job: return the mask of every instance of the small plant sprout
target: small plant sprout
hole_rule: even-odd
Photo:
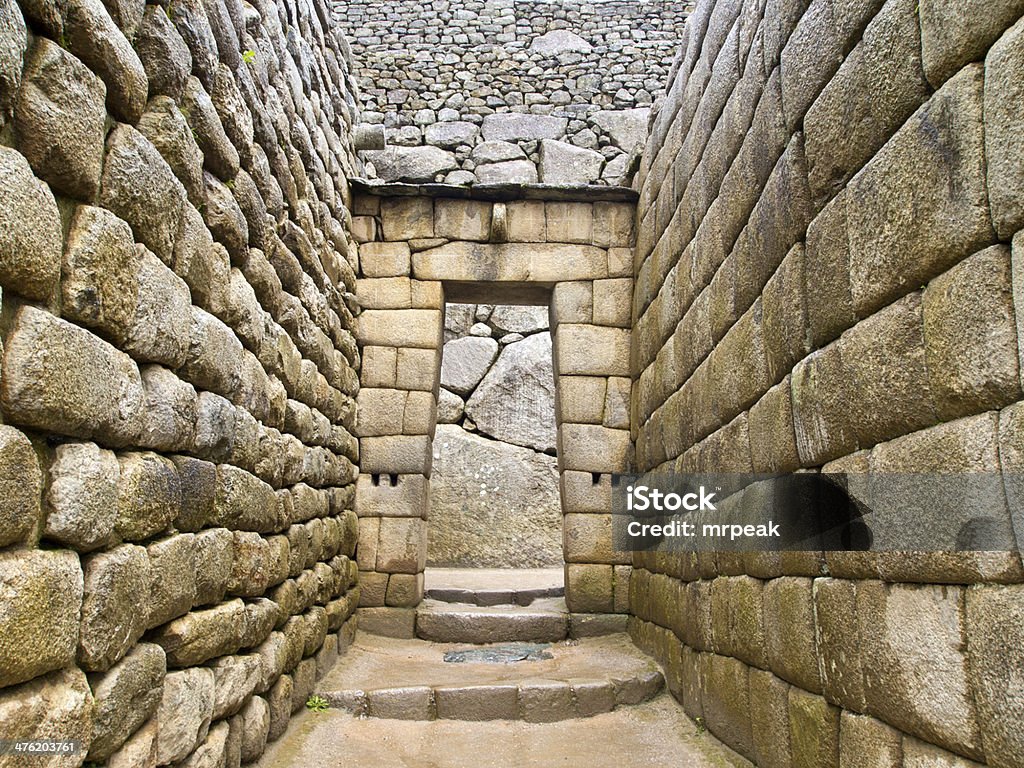
[[[256,59],[256,55],[255,51],[251,49],[247,49],[242,53],[242,57],[244,61],[248,64],[254,63]]]
[[[698,735],[703,735],[706,731],[706,727],[703,716],[699,716],[695,718],[695,722]]]
[[[319,695],[313,694],[306,700],[306,708],[312,712],[319,713],[326,711],[330,706],[329,702]]]

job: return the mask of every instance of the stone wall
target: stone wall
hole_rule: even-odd
[[[443,181],[456,184],[489,183],[628,184],[632,163],[645,137],[650,103],[662,92],[690,4],[655,0],[628,3],[615,0],[468,0],[464,2],[405,0],[383,3],[372,0],[337,2],[335,19],[351,40],[366,104],[363,120],[385,126],[388,149],[364,153],[370,172],[387,181]]]
[[[80,740],[80,754],[34,759],[38,765],[237,765],[254,760],[277,737],[354,632],[356,518],[352,507],[358,447],[353,435],[359,356],[352,334],[355,282],[348,239],[348,182],[356,164],[347,139],[356,101],[343,42],[327,26],[327,10],[319,0],[179,0],[164,4],[86,0],[0,2],[0,262],[2,358],[0,405],[0,731],[5,739],[54,738]]]
[[[1020,472],[1024,441],[1020,358],[1024,292],[1024,171],[1020,162],[1024,129],[1024,3],[1014,0],[951,3],[934,0],[702,0],[691,18],[667,95],[655,106],[652,133],[640,169],[636,262],[633,423],[638,469],[671,468],[681,471]],[[827,552],[783,555],[635,555],[631,594],[633,636],[665,664],[672,693],[721,740],[760,765],[1019,765],[1024,763],[1024,704],[1018,671],[1024,666],[1024,573],[1017,553],[849,554]],[[1020,486],[1007,473],[1007,506],[1019,520]]]
[[[359,517],[360,627],[384,634],[411,637],[415,634],[416,607],[422,599],[435,454],[448,426],[437,427],[446,303],[549,305],[555,382],[556,445],[560,478],[566,595],[575,634],[624,628],[629,571],[628,556],[610,550],[610,474],[627,470],[633,457],[628,428],[631,277],[634,207],[633,202],[525,199],[509,201],[359,194],[354,201],[353,233],[359,241],[360,276],[357,293],[362,309],[356,333],[363,355],[358,425],[362,473],[357,484],[356,509]],[[622,190],[601,190],[605,195],[623,198]]]
[[[435,436],[430,518],[428,522],[428,566],[522,568],[562,565],[562,525],[556,453],[555,384],[552,365],[552,345],[547,306],[447,304],[438,407],[438,431]]]

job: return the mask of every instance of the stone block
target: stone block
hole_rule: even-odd
[[[933,766],[940,766],[954,768],[979,768],[981,764],[944,749],[908,736],[903,737],[903,760],[902,765],[906,768],[929,768]]]
[[[963,644],[964,630],[964,590],[960,587],[894,584],[866,581],[859,585],[857,591],[857,617],[860,628],[867,712],[898,728],[963,755],[980,758],[983,753],[976,703],[971,691],[969,664]],[[915,680],[912,692],[900,681]]]
[[[375,278],[406,276],[410,275],[410,252],[408,244],[403,242],[375,242],[363,244],[359,249],[361,270],[366,277]]]
[[[1009,106],[1024,97],[1024,23],[1018,21],[992,47],[986,58],[984,106],[985,122],[985,148],[989,198],[994,225],[1000,239],[1007,240],[1024,225],[1024,212],[1019,202],[1024,192],[1024,174],[1016,160],[1024,149],[1021,134],[1021,116]],[[994,39],[1003,26],[1022,13],[1022,4],[1017,0],[986,4],[987,13],[972,14],[967,10],[960,23],[966,23],[971,32],[980,32],[979,26],[985,28],[982,40]],[[925,4],[936,17],[948,14],[950,10],[933,1]],[[937,24],[931,29],[943,38],[949,34]]]
[[[124,349],[139,361],[161,363],[171,368],[177,368],[185,362],[188,351],[192,307],[190,293],[186,283],[144,247],[138,246],[139,257],[133,265],[137,271],[138,291],[132,322],[125,335]]]
[[[985,53],[1020,16],[1024,9],[1018,0],[999,0],[995,2],[980,2],[976,0],[949,6],[935,0],[923,0],[919,10],[924,68],[929,81],[936,89],[966,65],[984,58]]]
[[[109,136],[99,199],[100,203],[130,225],[137,240],[143,243],[166,264],[173,263],[173,250],[186,196],[184,188],[153,144],[135,129],[127,125],[119,125]],[[93,0],[78,0],[85,3]]]
[[[994,766],[1010,766],[1024,761],[1024,735],[1016,725],[1024,715],[1024,697],[1015,679],[1015,670],[1021,669],[1024,644],[1022,615],[1021,586],[976,585],[966,589],[967,668],[970,686],[977,707],[982,744],[987,764]]]
[[[856,425],[851,417],[848,406],[855,401],[854,383],[835,343],[808,356],[795,367],[792,376],[792,409],[797,448],[802,465],[814,466],[853,452],[857,449]]]
[[[79,665],[88,671],[102,671],[108,669],[125,655],[146,630],[146,612],[138,610],[138,606],[148,604],[151,576],[150,565],[145,548],[125,544],[108,551],[83,558],[84,584],[84,596],[81,609],[81,624],[77,656]]]
[[[556,722],[574,717],[573,689],[567,682],[552,680],[533,680],[527,679],[519,683],[519,710],[524,721],[534,723],[543,723]]]
[[[207,197],[202,171],[203,155],[191,131],[186,118],[170,96],[157,96],[151,100],[138,126],[139,131],[155,146],[185,189],[190,204],[201,208],[205,206]],[[163,21],[170,25],[165,13]]]
[[[135,443],[141,431],[143,415],[144,393],[138,368],[129,357],[92,334],[35,307],[24,306],[16,313],[5,343],[4,374],[0,394],[4,414],[11,421],[58,434],[97,439],[105,444],[117,446]]]
[[[604,410],[608,380],[603,377],[560,376],[558,380],[556,417],[559,424],[563,422],[594,424],[601,424],[604,417]]]
[[[192,58],[188,48],[181,36],[175,28],[168,14],[159,15],[154,8],[146,8],[134,44],[147,76],[150,96],[165,95],[179,101],[191,70]]]
[[[603,426],[615,429],[629,429],[631,424],[631,403],[632,381],[624,377],[609,377],[604,406]]]
[[[555,336],[555,367],[557,375],[622,376],[629,376],[630,331],[626,329],[610,328],[578,324],[563,324],[558,326]]]
[[[38,460],[32,445],[26,436],[14,428],[0,425],[0,497],[5,500],[0,510],[0,547],[22,541],[34,534],[41,520],[40,501],[42,478]]]
[[[985,187],[982,106],[983,68],[973,64],[948,82],[902,127],[848,187],[851,201],[848,210],[852,294],[856,313],[862,317],[882,307],[959,261],[994,241]]]
[[[207,736],[213,709],[215,693],[213,672],[206,668],[193,668],[167,674],[164,681],[163,694],[156,716],[159,727],[157,741],[157,761],[160,766],[181,760],[190,754]]]
[[[163,647],[166,654],[168,667],[188,667],[200,664],[212,658],[236,652],[241,644],[241,635],[245,628],[245,606],[239,598],[208,609],[194,611],[170,622],[152,634],[152,640]]]
[[[612,247],[608,249],[608,277],[633,277],[634,248]]]
[[[119,454],[118,515],[114,531],[124,540],[142,540],[162,531],[180,515],[182,506],[181,484],[175,466],[170,460],[152,452],[132,452]]]
[[[389,473],[379,475],[377,479],[364,473],[357,479],[355,509],[359,517],[413,517],[426,518],[429,507],[429,480],[421,475],[399,475],[393,483]]]
[[[768,662],[773,672],[780,677],[808,691],[818,692],[822,690],[818,661],[812,589],[812,579],[787,576],[768,581],[764,587],[763,608]]]
[[[67,551],[8,550],[0,554],[0,638],[0,685],[10,686],[71,664],[74,659],[78,638],[79,612],[82,606],[83,582],[77,555]]]
[[[748,413],[748,429],[753,472],[779,473],[792,471],[801,465],[795,438],[790,376],[786,376],[781,382],[770,389],[753,405]]]
[[[49,481],[45,499],[48,512],[43,536],[82,551],[91,551],[109,542],[117,519],[119,465],[113,452],[100,449],[94,443],[67,443],[57,447],[49,471]]]
[[[790,686],[788,695],[789,727],[793,766],[801,768],[837,765],[839,754],[840,709],[826,702],[822,697]]]
[[[432,392],[437,390],[441,364],[440,346],[430,349],[404,348],[397,350],[395,386],[401,389]]]
[[[398,350],[392,347],[366,346],[363,350],[361,376],[361,384],[365,387],[394,387],[396,383],[396,366]]]
[[[1010,252],[1005,246],[994,246],[969,257],[930,283],[923,296],[924,332],[927,348],[927,365],[931,389],[939,419],[948,420],[1002,407],[1019,399],[1021,395],[1017,333],[1014,315]]]
[[[842,332],[856,322],[850,282],[850,251],[847,214],[848,193],[843,191],[831,201],[811,223],[807,229],[804,263],[804,296],[815,296],[815,301],[805,301],[810,345],[818,349],[838,337]]]
[[[454,241],[435,248],[414,253],[412,257],[412,275],[419,280],[441,280],[475,282],[534,282],[549,283],[561,280],[590,280],[607,276],[607,256],[604,250],[593,246],[552,240],[540,245],[533,243],[507,243],[489,244],[464,241]]]
[[[761,331],[764,342],[768,383],[775,384],[791,371],[792,367],[810,351],[807,344],[807,320],[804,283],[804,245],[798,244],[792,248],[764,287],[761,306],[762,310]]]
[[[814,580],[813,591],[816,625],[816,638],[824,695],[830,703],[858,712],[864,710],[863,666],[861,652],[861,641],[857,619],[856,582],[828,578]]]
[[[198,398],[194,388],[167,369],[157,365],[147,365],[140,370],[146,395],[146,405],[143,430],[140,442],[145,447],[160,451],[188,450],[195,443],[195,426],[198,410]]]
[[[563,550],[566,563],[608,563],[628,564],[631,560],[630,552],[616,552],[613,547],[612,534],[612,520],[610,514],[581,514],[571,513],[563,517]]]
[[[223,528],[204,530],[197,534],[194,541],[194,553],[195,561],[203,566],[196,571],[196,590],[195,605],[210,605],[222,601],[231,577],[234,558],[234,540],[231,532]]]
[[[399,607],[416,607],[422,601],[424,593],[424,578],[422,573],[412,574],[404,574],[398,573],[390,575],[385,597],[385,605]]]
[[[609,326],[627,328],[631,328],[632,304],[632,291],[633,281],[628,277],[593,281],[593,324],[601,326]]]
[[[894,768],[903,765],[902,736],[899,731],[871,717],[844,710],[840,715],[839,746],[839,768],[853,768],[867,764],[881,767],[890,766]]]
[[[291,716],[291,709],[294,685],[291,675],[281,675],[268,694],[267,701],[270,707],[270,726],[268,732],[268,740],[275,740],[281,737],[286,730]],[[239,740],[241,742],[244,720],[240,717],[230,722],[238,722]],[[241,747],[239,742],[239,752]]]
[[[563,513],[609,513],[611,509],[611,477],[607,473],[596,476],[590,472],[566,470],[560,473],[560,495],[562,503]]]
[[[160,646],[148,643],[140,643],[106,673],[93,675],[90,681],[94,700],[92,739],[88,746],[89,760],[103,761],[113,754],[146,722],[159,706],[163,692],[162,686],[166,671],[165,654]]]
[[[7,181],[0,195],[0,282],[4,287],[32,299],[45,300],[56,286],[61,271],[62,231],[60,217],[53,194],[46,185],[35,177],[24,155],[14,149],[0,148],[0,170]]]
[[[425,566],[427,538],[426,522],[417,518],[398,518],[382,517],[380,521],[379,538],[376,556],[376,570],[380,572],[415,574],[422,572]]]
[[[383,150],[368,150],[363,158],[373,164],[379,178],[389,182],[402,181],[416,183],[429,183],[443,179],[447,171],[457,170],[458,166],[455,154],[430,145],[422,146],[402,146],[392,145]]]
[[[384,239],[391,242],[434,237],[434,199],[425,197],[396,197],[392,198],[380,198],[380,214]]]
[[[736,659],[712,654],[702,655],[702,669],[703,681],[702,702],[705,720],[709,729],[727,745],[749,759],[755,757],[751,721],[751,702],[748,681],[748,666]]]
[[[547,241],[546,229],[545,206],[544,201],[522,200],[506,202],[506,219],[507,237],[510,242],[528,242],[541,243]]]
[[[219,177],[225,179],[234,179],[239,170],[239,153],[228,138],[211,99],[199,79],[190,76],[185,85],[181,105],[197,142],[204,155],[204,165]],[[194,8],[176,8],[173,21],[179,22],[179,17],[190,13]],[[184,31],[180,23],[175,23],[180,33]],[[194,55],[193,63],[195,69],[197,61]],[[183,35],[188,43],[188,35]]]
[[[403,720],[428,720],[433,719],[433,711],[432,702],[433,690],[427,686],[411,686],[399,688],[391,688],[367,691],[366,695],[371,717]]]
[[[106,86],[83,63],[46,38],[39,38],[27,56],[16,104],[14,125],[19,147],[37,174],[62,193],[83,200],[92,200],[98,191],[103,155]]]
[[[573,243],[588,244],[594,242],[594,207],[591,203],[547,201],[545,205],[545,212],[547,240],[554,243]]]
[[[488,241],[491,228],[492,204],[480,201],[451,199],[437,199],[434,204],[434,236],[451,240],[469,240],[483,242]]]
[[[369,437],[361,439],[360,443],[362,472],[373,474],[418,474],[430,477],[432,461],[430,437],[426,435],[406,436],[397,436]]]
[[[92,723],[93,699],[86,676],[78,669],[71,667],[32,680],[22,685],[0,689],[0,729],[10,740],[51,740],[56,733],[62,739],[88,744],[92,735]],[[30,758],[31,762],[55,766],[68,761],[62,754],[48,759]],[[29,761],[22,758],[14,758],[11,763]]]
[[[403,639],[410,639],[416,636],[415,631],[416,610],[411,608],[381,607],[362,607],[358,612],[359,629],[370,634]]]
[[[566,603],[570,611],[582,613],[613,613],[613,566],[600,564],[565,564],[565,579]]]
[[[578,324],[590,324],[593,320],[593,284],[589,281],[577,281],[575,282],[560,282],[556,284],[553,293],[550,311],[551,319],[551,325],[557,329],[558,325],[563,323]]]
[[[776,677],[770,672],[757,669],[749,669],[749,690],[752,745],[756,764],[762,768],[787,768],[793,764],[789,730],[785,725],[789,720],[789,704],[788,700],[789,684]]]
[[[633,245],[634,231],[635,207],[630,203],[596,202],[593,207],[593,243],[598,246],[612,248],[627,248]]]
[[[442,313],[436,310],[411,309],[407,310],[365,310],[358,318],[356,328],[356,337],[365,345],[381,345],[388,344],[408,348],[436,349],[440,347],[443,327]]]
[[[628,470],[632,459],[632,446],[628,431],[608,429],[602,426],[582,424],[562,424],[559,430],[559,463],[561,469],[606,473],[621,473]]]
[[[504,720],[514,720],[519,718],[518,701],[518,690],[516,684],[501,684],[494,683],[487,685],[439,686],[434,689],[437,718],[473,721]]]
[[[196,597],[196,574],[199,563],[195,558],[195,536],[191,534],[179,534],[148,545],[147,552],[150,564],[151,579],[149,592],[150,600],[148,604],[147,627],[152,628],[188,612],[192,607]]]

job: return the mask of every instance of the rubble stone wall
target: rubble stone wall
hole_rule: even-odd
[[[939,0],[701,0],[692,16],[666,97],[658,102],[640,172],[636,258],[633,425],[638,468],[688,471],[1005,472],[1006,504],[1021,536],[1019,474],[1024,454],[1024,419],[1020,359],[1024,310],[1024,112],[1024,3],[1014,0],[950,3]],[[666,665],[671,692],[721,740],[759,765],[1019,765],[1024,763],[1024,702],[1018,674],[1024,663],[1024,573],[1017,553],[851,554],[825,552],[794,555],[636,555],[631,586],[633,636]]]
[[[377,176],[387,181],[444,181],[457,184],[517,182],[628,184],[630,165],[645,137],[650,103],[662,92],[690,4],[661,0],[626,2],[615,0],[468,0],[464,2],[404,0],[382,3],[371,0],[353,0],[336,4],[336,19],[351,41],[366,105],[363,120],[385,126],[388,148],[363,154]]]
[[[437,426],[447,299],[454,303],[527,304],[548,305],[555,381],[556,444],[560,476],[566,595],[575,634],[624,628],[630,567],[627,556],[610,550],[610,474],[627,470],[632,460],[629,421],[630,308],[634,206],[631,202],[590,202],[528,199],[505,202],[424,196],[402,196],[357,195],[352,230],[359,241],[360,277],[356,294],[363,309],[356,331],[363,356],[358,423],[362,473],[357,484],[356,509],[359,517],[360,627],[383,634],[410,637],[415,633],[415,607],[422,600],[435,445],[451,427]]]
[[[76,756],[32,757],[37,765],[238,765],[255,760],[282,731],[355,632],[357,523],[353,507],[358,445],[353,435],[360,358],[353,336],[354,250],[349,247],[348,178],[357,173],[348,138],[356,96],[343,41],[328,27],[328,10],[320,0],[179,0],[159,4],[90,0],[0,2],[0,337],[0,731],[5,739],[77,739],[84,747]]]

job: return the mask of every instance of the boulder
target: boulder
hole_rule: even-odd
[[[503,305],[495,308],[489,319],[490,324],[498,331],[502,333],[518,333],[527,334],[542,330],[546,330],[549,326],[548,311],[546,307],[536,306],[519,306]]]
[[[137,729],[156,711],[163,693],[162,686],[166,671],[165,654],[160,646],[148,643],[140,643],[123,659],[103,675],[93,675],[90,681],[95,702],[93,714],[93,733],[88,755],[90,761],[101,762],[118,750]]]
[[[593,50],[591,44],[577,34],[565,29],[556,29],[534,39],[530,45],[529,51],[546,56],[557,56],[561,54],[574,52],[583,53],[589,53]]]
[[[448,304],[445,309],[445,338],[446,342],[458,337],[467,335],[474,322],[474,317],[476,306],[471,304]]]
[[[629,154],[635,147],[644,143],[647,136],[647,130],[650,108],[638,108],[627,110],[603,110],[594,114],[590,119],[596,125],[611,139],[614,144]]]
[[[88,442],[79,443],[74,442],[56,446],[54,459],[49,468],[50,480],[45,497],[47,512],[44,536],[82,551],[89,551],[109,543],[118,514],[118,483],[120,471],[116,456],[112,451],[100,449],[96,444]]]
[[[536,183],[538,178],[536,166],[530,160],[522,159],[477,166],[475,173],[480,184],[529,184]]]
[[[425,136],[427,144],[448,149],[452,149],[460,145],[472,145],[480,131],[479,127],[470,122],[458,121],[431,124],[426,127]]]
[[[498,344],[494,339],[475,336],[471,336],[447,342],[443,349],[441,375],[441,386],[460,395],[470,394],[479,383],[498,354]]]
[[[414,147],[390,147],[384,150],[367,151],[362,154],[364,160],[373,164],[379,178],[389,182],[401,181],[416,182],[433,182],[438,174],[442,174],[457,169],[458,165],[454,154],[434,146],[418,146]]]
[[[213,671],[207,668],[192,668],[168,674],[164,680],[163,696],[156,716],[159,727],[157,742],[157,761],[160,766],[182,760],[199,744],[206,739],[215,701]]]
[[[551,116],[522,113],[500,113],[486,116],[483,121],[482,129],[483,137],[486,141],[498,140],[503,141],[532,141],[546,139],[558,139],[565,135],[569,119]]]
[[[58,739],[88,743],[92,730],[92,697],[85,674],[72,667],[33,680],[20,686],[3,688],[0,692],[0,732],[9,740]],[[4,762],[8,765],[30,765],[44,767],[79,764],[83,756],[69,758],[63,755],[38,755],[29,757],[5,756]]]
[[[456,425],[439,424],[434,442],[435,459],[431,485],[431,523],[428,529],[428,565],[440,567],[541,567],[561,564],[561,516],[556,458],[471,434]]]
[[[554,451],[556,443],[556,436],[551,337],[549,333],[538,333],[523,340],[505,346],[497,360],[480,383],[466,405],[466,414],[473,420],[480,431],[499,440],[539,451]]]
[[[451,424],[458,423],[463,416],[465,405],[464,401],[457,395],[447,389],[441,388],[439,394],[437,408],[437,422],[443,424]]]
[[[526,159],[526,154],[520,146],[511,142],[495,140],[496,141],[485,141],[475,146],[471,153],[471,158],[477,165],[498,163],[513,160]]]
[[[541,142],[539,166],[541,182],[547,184],[570,185],[584,185],[592,183],[600,178],[604,157],[597,152],[558,141],[544,140]]]

